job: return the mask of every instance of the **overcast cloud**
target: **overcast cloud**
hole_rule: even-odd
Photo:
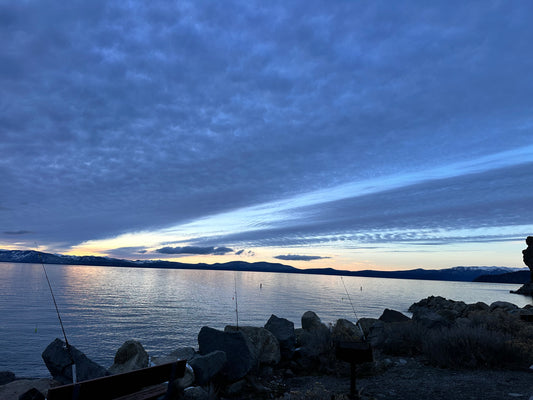
[[[338,248],[361,248],[371,243],[396,243],[400,247],[409,242],[443,244],[489,240],[514,241],[532,233],[533,88],[531,47],[533,4],[527,1],[419,2],[226,1],[222,2],[170,1],[50,1],[0,2],[0,247],[27,248],[38,244],[52,251],[65,252],[86,242],[142,232],[167,232],[166,242],[182,242],[182,247],[244,249],[251,255],[254,248],[273,247],[274,254],[284,254],[284,247],[322,247],[327,258]],[[146,257],[168,247],[161,242],[125,245],[113,252],[131,258]]]

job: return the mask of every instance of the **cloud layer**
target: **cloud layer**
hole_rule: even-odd
[[[183,247],[213,254],[217,248],[280,247],[274,254],[283,254],[286,246],[362,247],[384,241],[401,244],[412,240],[435,243],[468,242],[473,237],[492,237],[500,230],[502,240],[513,240],[526,233],[532,221],[531,200],[533,59],[530,55],[532,3],[478,2],[459,4],[406,2],[396,5],[389,2],[355,3],[226,1],[220,4],[191,1],[147,2],[95,1],[64,4],[34,1],[1,3],[0,35],[0,153],[0,244],[5,247],[31,247],[36,243],[61,252],[81,243],[143,232],[169,232],[166,242],[182,241]],[[163,239],[138,248],[161,250],[167,248]]]

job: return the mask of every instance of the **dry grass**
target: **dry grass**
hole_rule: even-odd
[[[533,363],[533,325],[522,322],[517,316],[501,311],[495,312],[480,312],[470,316],[468,320],[461,321],[448,328],[434,329],[426,329],[413,322],[398,324],[390,324],[385,327],[383,344],[380,349],[387,354],[401,356],[424,355],[432,365],[449,368],[510,368],[527,367]]]

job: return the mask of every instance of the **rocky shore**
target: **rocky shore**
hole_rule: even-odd
[[[272,315],[263,327],[245,327],[227,326],[223,331],[203,326],[198,335],[198,348],[182,347],[164,357],[149,357],[139,341],[129,340],[118,349],[112,366],[108,368],[96,364],[75,348],[71,348],[76,362],[78,381],[137,369],[181,359],[188,359],[185,376],[174,383],[181,399],[347,399],[350,391],[350,365],[339,359],[336,350],[340,343],[366,341],[372,345],[375,361],[357,364],[357,389],[361,399],[520,399],[533,400],[533,315],[533,306],[520,307],[504,302],[467,304],[432,296],[410,306],[411,318],[397,311],[386,309],[379,319],[361,318],[357,326],[344,318],[327,327],[313,311],[305,312],[301,319],[301,328],[295,328],[294,322]],[[43,399],[49,387],[72,382],[70,358],[62,341],[56,338],[41,355],[53,379],[21,380],[8,371],[0,372],[0,399]]]

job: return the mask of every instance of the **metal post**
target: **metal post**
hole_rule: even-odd
[[[351,368],[350,381],[350,399],[357,400],[359,399],[358,392],[357,394],[356,387],[356,366],[355,362],[351,362],[350,364]]]

